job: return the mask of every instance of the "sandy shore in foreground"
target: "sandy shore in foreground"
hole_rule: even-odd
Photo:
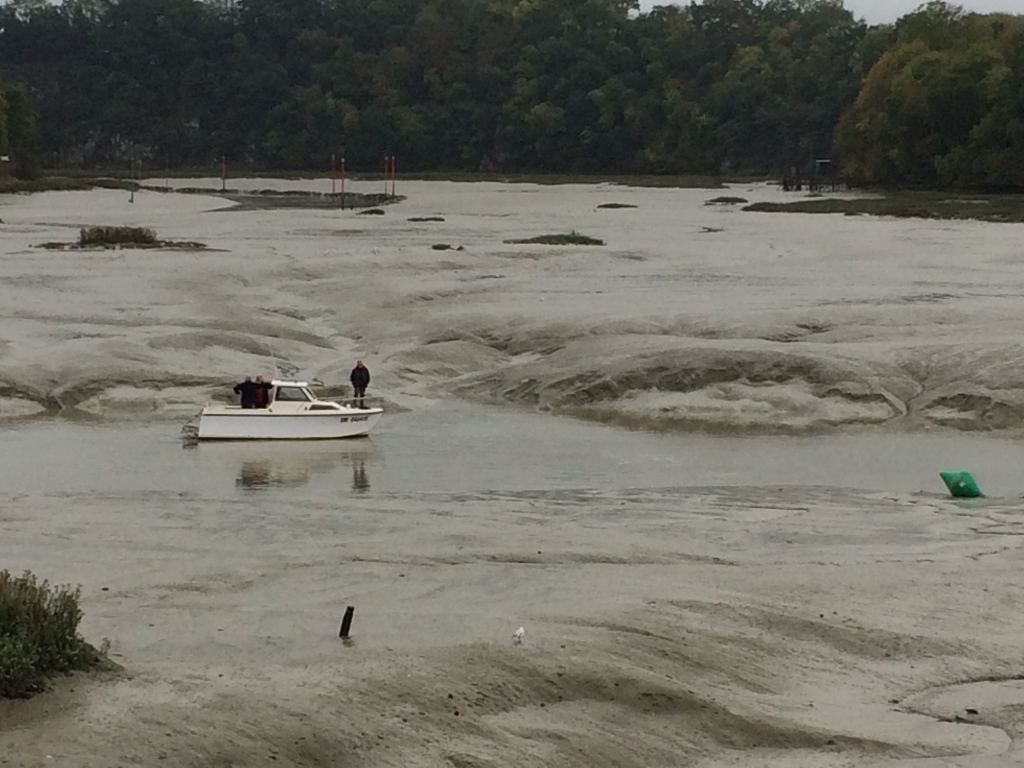
[[[387,496],[333,504],[287,501],[287,496],[239,501],[140,492],[119,498],[5,499],[3,561],[84,583],[85,636],[109,637],[123,677],[72,680],[27,705],[3,705],[0,753],[12,765],[326,765],[890,765],[1009,766],[1019,760],[1021,634],[1017,506],[990,502],[970,510],[944,499],[805,488],[684,489]],[[358,606],[351,646],[338,641],[336,625],[347,602]],[[957,682],[1003,679],[1002,685],[956,687]],[[525,643],[513,645],[511,630],[526,627]]]

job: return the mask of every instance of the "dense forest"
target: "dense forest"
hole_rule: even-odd
[[[223,155],[231,165],[263,170],[326,169],[332,154],[345,155],[349,169],[376,170],[385,154],[395,154],[403,170],[472,170],[645,173],[783,173],[795,166],[808,173],[816,158],[832,158],[841,172],[857,182],[1024,187],[1024,16],[976,16],[936,1],[890,25],[870,27],[844,9],[841,0],[711,0],[639,13],[633,0],[63,0],[16,0],[0,7],[0,79],[7,104],[7,141],[65,168],[126,165],[134,158],[163,167],[209,166]],[[23,135],[34,115],[34,140]]]
[[[6,158],[0,162],[0,173],[5,172],[6,164],[11,163],[11,172],[21,178],[32,178],[38,173],[38,152],[35,144],[36,130],[33,111],[24,89],[7,85],[0,81],[0,158]]]

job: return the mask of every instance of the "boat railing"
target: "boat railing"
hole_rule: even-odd
[[[377,397],[365,396],[361,399],[364,406],[371,408],[383,408],[384,399]],[[335,399],[335,402],[345,406],[355,408],[355,398],[351,396],[347,396],[345,397]]]

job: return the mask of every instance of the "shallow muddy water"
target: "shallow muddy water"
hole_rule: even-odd
[[[868,491],[946,495],[938,472],[942,469],[971,469],[989,497],[1024,497],[1024,441],[956,434],[874,434],[797,437],[731,437],[650,433],[452,401],[387,416],[371,438],[343,442],[273,443],[183,443],[174,425],[33,423],[7,428],[0,450],[0,471],[7,493],[45,493],[198,492],[229,497],[255,490],[287,489],[286,495],[326,501],[350,494],[455,493],[485,491],[613,490],[732,486],[829,487]]]

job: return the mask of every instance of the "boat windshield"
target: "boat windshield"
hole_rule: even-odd
[[[298,387],[285,387],[279,386],[276,390],[276,394],[274,398],[274,402],[307,402],[312,400],[308,393],[304,388]]]

